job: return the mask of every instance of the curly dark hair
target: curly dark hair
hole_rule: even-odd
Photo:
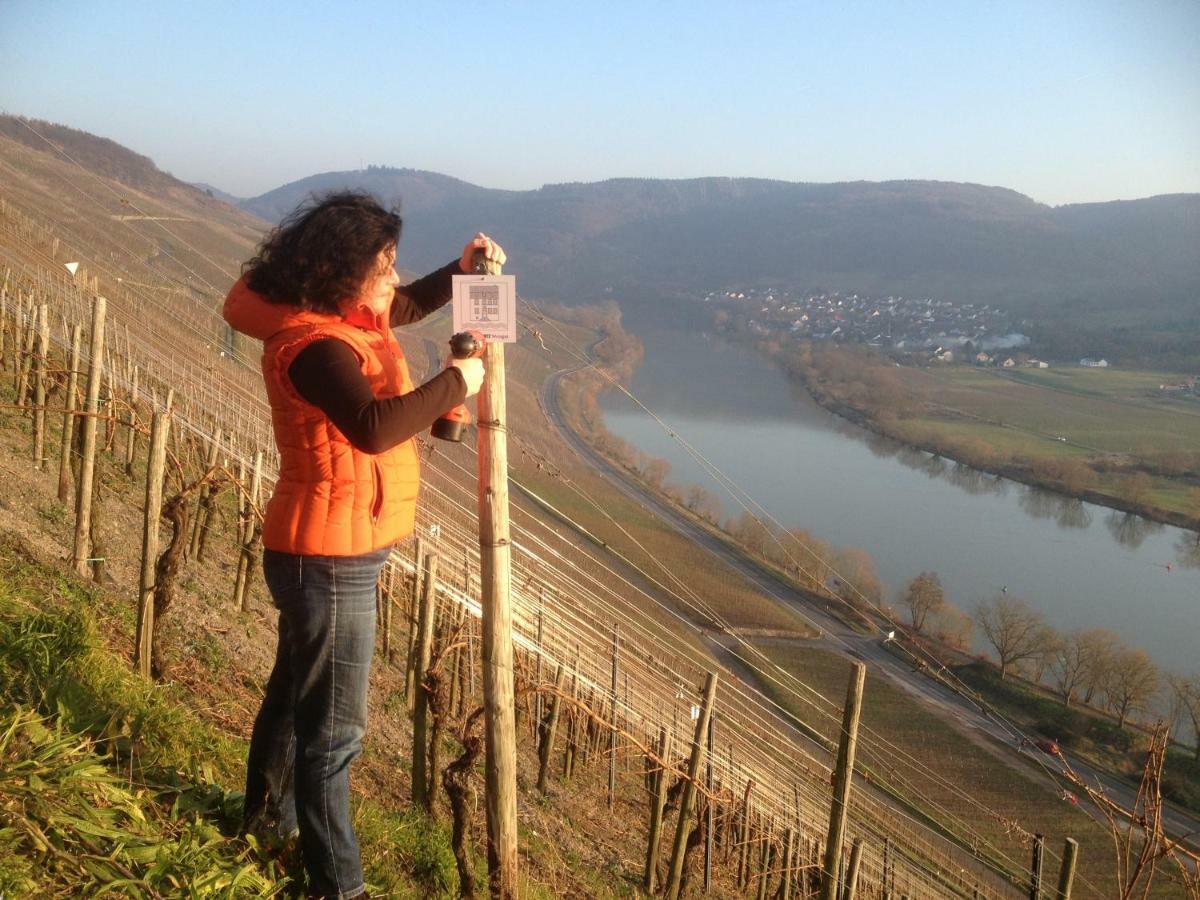
[[[247,285],[273,302],[298,306],[318,312],[338,314],[342,301],[356,294],[377,265],[378,253],[397,245],[403,221],[396,211],[386,209],[368,193],[348,191],[312,197],[287,216],[264,240],[254,257],[241,267]]]

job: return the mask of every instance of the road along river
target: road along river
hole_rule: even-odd
[[[1167,670],[1188,674],[1200,664],[1200,552],[1196,534],[995,477],[881,439],[821,409],[756,353],[706,334],[691,338],[639,332],[649,351],[632,384],[632,392],[787,527],[798,526],[835,545],[863,547],[874,559],[889,598],[921,570],[937,570],[951,600],[968,611],[978,602],[1003,590],[1031,601],[1057,629],[1104,627],[1143,648]],[[602,400],[609,430],[652,456],[665,458],[672,466],[668,481],[699,484],[717,496],[723,491],[664,429],[620,395],[610,393]],[[742,511],[726,495],[725,514]]]

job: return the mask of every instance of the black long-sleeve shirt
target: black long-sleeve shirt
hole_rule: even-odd
[[[430,426],[441,414],[463,402],[467,393],[465,381],[456,368],[446,369],[409,393],[388,399],[376,398],[350,346],[335,338],[316,340],[299,353],[288,368],[288,375],[301,397],[321,409],[357,450],[374,454],[387,450]],[[457,261],[396,290],[389,317],[390,328],[417,322],[445,305],[451,298],[451,277],[460,271]]]

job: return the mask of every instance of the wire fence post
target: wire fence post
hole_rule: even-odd
[[[170,410],[153,413],[144,500],[143,535],[137,622],[135,641],[135,667],[144,677],[151,678],[151,666],[154,625],[154,596],[159,545],[159,524],[162,508],[163,483],[170,418]]]
[[[618,734],[619,724],[617,710],[617,704],[619,653],[620,640],[618,624],[614,624],[612,635],[611,688],[610,696],[611,706],[611,728],[609,752],[609,763],[607,797],[608,810],[613,811],[615,801]]]
[[[657,749],[661,760],[657,773],[652,775],[652,787],[651,814],[647,852],[643,881],[643,886],[647,894],[653,894],[657,885],[657,869],[661,840],[661,829],[669,784],[670,762],[672,751],[673,734],[664,727],[661,727]]]
[[[485,349],[485,377],[478,401],[479,541],[481,556],[482,654],[485,720],[485,765],[489,875],[491,896],[503,900],[518,896],[518,841],[516,807],[516,736],[512,625],[510,600],[511,548],[509,529],[509,506],[504,343],[489,341]]]
[[[714,702],[718,678],[714,671],[707,674],[702,703],[697,718],[686,780],[683,787],[667,884],[664,895],[669,900],[678,900],[682,884],[682,873],[690,820],[696,792],[696,784],[705,753],[708,726]]]
[[[1030,900],[1041,900],[1044,858],[1044,835],[1035,833],[1033,845],[1030,874],[1029,896]]]
[[[75,424],[76,400],[78,381],[82,330],[80,325],[76,324],[72,327],[71,338],[71,348],[63,417],[62,422],[62,438],[60,450],[58,490],[57,494],[59,501],[65,503],[69,495],[71,482],[71,456]]]
[[[1056,894],[1056,900],[1070,900],[1072,892],[1079,847],[1078,841],[1073,838],[1067,837],[1065,843]]]
[[[708,799],[706,807],[706,817],[703,882],[703,891],[707,893],[712,889],[712,873],[715,827],[714,771],[713,764],[716,713],[710,714],[706,738],[707,743],[706,760],[706,789],[708,793]]]
[[[47,303],[39,306],[37,344],[34,360],[34,395],[33,440],[32,450],[35,470],[42,471],[46,463],[45,451],[46,403],[48,380],[47,370],[50,339],[50,327]]]
[[[89,354],[89,367],[82,437],[82,455],[76,494],[76,520],[73,551],[73,567],[79,576],[86,578],[89,573],[90,537],[96,441],[97,412],[102,372],[106,302],[105,297],[96,297],[93,310]]]
[[[863,663],[855,663],[850,676],[838,750],[829,823],[822,870],[820,900],[837,900],[838,867],[841,860],[849,802],[866,670]]]

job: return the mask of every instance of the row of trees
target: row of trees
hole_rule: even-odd
[[[1200,764],[1200,672],[1187,676],[1162,672],[1143,649],[1128,646],[1117,634],[1099,627],[1058,632],[1024,599],[1002,593],[978,604],[972,619],[997,659],[1002,680],[1012,671],[1057,693],[1065,707],[1080,703],[1105,709],[1116,717],[1122,729],[1134,714],[1152,712],[1165,715],[1179,732],[1192,732],[1197,760]],[[914,633],[945,637],[936,631],[945,622],[962,622],[963,614],[950,604],[936,572],[920,572],[901,593],[900,600]],[[1161,701],[1159,709],[1152,709],[1156,701]]]

